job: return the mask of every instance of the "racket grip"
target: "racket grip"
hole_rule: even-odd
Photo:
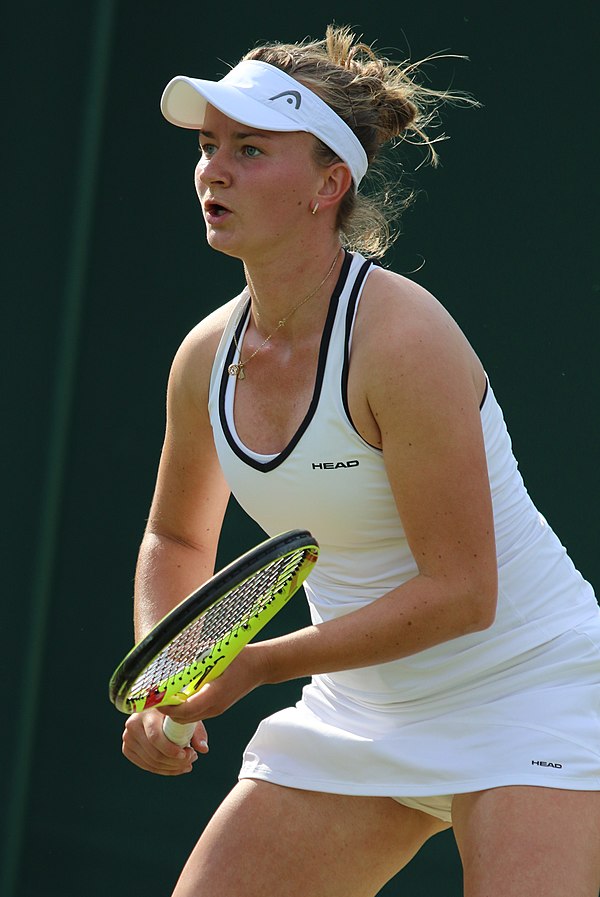
[[[185,724],[178,723],[166,715],[163,725],[163,732],[170,741],[182,747],[188,747],[192,736],[195,730],[197,723],[194,722]]]

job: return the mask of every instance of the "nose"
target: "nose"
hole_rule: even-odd
[[[202,157],[199,161],[196,168],[196,180],[207,186],[218,184],[227,186],[231,180],[231,173],[222,152],[217,152],[209,157]]]

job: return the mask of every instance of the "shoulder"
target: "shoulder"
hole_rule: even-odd
[[[400,341],[407,350],[414,345],[435,345],[439,348],[440,343],[456,340],[462,342],[467,340],[456,322],[439,300],[423,287],[406,277],[382,268],[375,268],[370,274],[366,282],[360,306],[365,336],[383,330],[391,342]]]
[[[463,387],[476,394],[484,390],[485,374],[479,359],[462,330],[440,301],[424,288],[410,279],[385,269],[377,268],[370,273],[365,285],[356,320],[356,357],[364,366],[371,390],[402,392],[402,387],[410,387],[410,394],[423,400],[433,393],[440,396],[453,384],[459,389]]]
[[[216,352],[225,329],[232,315],[240,304],[240,295],[217,309],[199,322],[186,336],[179,347],[174,358],[169,379],[169,393],[179,395],[199,401],[204,405],[207,399],[211,372]]]
[[[212,312],[195,325],[182,342],[175,356],[175,361],[186,360],[191,356],[197,361],[205,360],[211,363],[225,329],[232,315],[241,304],[242,295],[236,297]]]

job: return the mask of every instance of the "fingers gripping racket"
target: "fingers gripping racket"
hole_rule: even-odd
[[[179,705],[196,693],[206,683],[220,676],[241,650],[286,603],[300,587],[317,561],[319,549],[316,541],[308,531],[294,530],[269,539],[231,563],[185,599],[157,624],[127,655],[113,674],[109,684],[109,697],[118,709],[128,714],[159,706]],[[163,729],[169,739],[182,746],[188,745],[197,723],[179,724],[166,716]]]

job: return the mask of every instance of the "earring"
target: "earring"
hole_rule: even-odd
[[[317,212],[319,208],[319,202],[316,202],[312,209],[312,215],[315,215]]]

